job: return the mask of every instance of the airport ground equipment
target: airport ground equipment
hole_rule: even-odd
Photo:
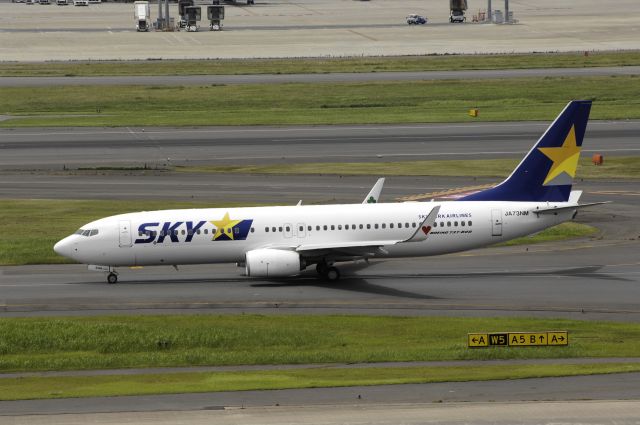
[[[66,0],[56,0],[56,4],[59,6],[64,6],[68,5],[68,1]]]
[[[194,0],[179,0],[178,3],[178,9],[179,19],[178,30],[181,29],[186,29],[187,25],[187,23],[186,8],[189,7],[194,6]]]
[[[224,17],[225,10],[223,5],[207,5],[207,16],[210,23],[210,31],[217,31],[222,30],[222,21]]]
[[[467,9],[467,0],[450,0],[450,12],[449,23],[462,23],[466,21],[465,12]]]
[[[411,25],[426,24],[427,22],[427,18],[420,15],[415,14],[411,14],[406,17],[406,20],[407,24]]]
[[[193,32],[198,31],[199,25],[198,27],[198,22],[201,21],[201,6],[189,6],[185,8],[186,26],[187,31]]]
[[[149,31],[150,9],[148,1],[134,1],[134,17],[136,24],[136,30],[139,32],[145,32]]]

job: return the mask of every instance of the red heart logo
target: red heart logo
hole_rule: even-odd
[[[432,226],[422,226],[422,230],[426,236],[427,234],[428,236],[429,231],[430,233],[431,227]]]

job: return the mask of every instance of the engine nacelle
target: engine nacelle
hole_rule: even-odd
[[[304,268],[298,253],[293,251],[273,249],[266,248],[253,250],[246,253],[246,275],[256,277],[284,277],[296,275]]]

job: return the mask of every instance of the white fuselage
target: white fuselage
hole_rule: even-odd
[[[440,205],[438,217],[426,240],[391,244],[364,256],[374,258],[429,256],[473,249],[537,232],[571,218],[575,210],[566,209],[554,214],[535,214],[536,209],[567,206],[567,203],[553,203],[474,201],[453,201],[449,202],[432,202],[233,208],[191,209],[128,213],[97,220],[83,227],[85,235],[75,234],[63,239],[56,247],[57,251],[82,263],[110,266],[174,265],[216,263],[243,263],[248,251],[265,248],[292,249],[296,247],[374,241],[407,240],[414,234],[434,206]],[[225,229],[223,218],[232,220]]]

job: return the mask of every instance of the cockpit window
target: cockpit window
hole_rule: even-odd
[[[98,229],[92,229],[90,232],[89,236],[93,236],[98,234]]]
[[[73,234],[77,235],[81,235],[84,231],[84,229],[79,229]]]
[[[96,229],[81,229],[83,228],[79,229],[73,234],[75,235],[79,235],[87,237],[93,236],[98,234],[100,230]]]
[[[89,236],[91,231],[89,230],[85,230],[82,232],[82,236]]]

